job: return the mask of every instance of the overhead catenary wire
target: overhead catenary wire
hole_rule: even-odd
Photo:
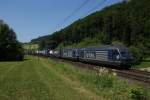
[[[104,3],[108,1],[109,0],[100,0],[100,2],[91,9],[86,13],[86,16],[90,14],[92,12],[93,12],[104,4]],[[82,18],[84,17],[83,15]]]
[[[90,0],[86,0],[81,4],[74,10],[73,11],[73,12],[64,19],[61,24],[57,25],[60,26],[61,26],[68,20],[76,13],[81,9],[87,4],[88,4]]]
[[[75,15],[75,13],[79,12],[79,10],[83,8],[86,4],[88,4],[90,0],[86,0],[78,6],[74,11],[73,9],[73,12],[65,18],[62,22],[62,23],[59,24],[55,27],[61,27],[63,25],[65,25],[63,24],[71,18],[71,17]],[[86,13],[86,15],[91,14],[89,13],[95,10],[106,2],[108,0],[100,0],[100,2]],[[83,18],[85,16],[80,17]]]
[[[56,25],[56,29],[58,27],[62,27],[60,26],[64,25],[65,22],[69,20],[72,16],[85,6],[85,5],[89,3],[90,0],[85,0],[84,2],[80,4],[77,8],[73,10],[73,12],[69,15],[60,23]],[[46,32],[49,34],[51,32]]]

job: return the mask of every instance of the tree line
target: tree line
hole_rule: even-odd
[[[17,41],[16,34],[13,30],[13,29],[8,26],[3,20],[0,20],[0,61],[13,60],[23,60],[23,54],[24,56],[23,52],[24,54],[23,50],[22,45],[21,43]]]

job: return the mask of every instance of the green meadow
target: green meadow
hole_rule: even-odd
[[[50,59],[33,57],[32,56],[28,56],[23,62],[0,62],[0,100],[116,100],[145,99],[143,100],[150,98],[150,89],[143,86],[139,84],[128,84],[128,82],[119,80],[116,76],[104,70],[102,73],[100,69],[98,73],[97,72],[86,69],[81,68],[68,64],[54,60]]]

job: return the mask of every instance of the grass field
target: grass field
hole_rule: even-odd
[[[56,61],[48,59],[43,58],[31,57],[27,57],[26,61],[20,62],[0,62],[0,100],[105,100],[111,100],[109,99],[116,100],[127,100],[134,96],[140,95],[142,97],[144,94],[144,98],[149,98],[150,93],[149,89],[144,88],[137,85],[129,85],[129,84],[125,82],[121,82],[111,75],[105,75],[100,76],[93,71],[88,70],[80,68],[77,68],[71,65]],[[133,92],[136,91],[135,93]]]
[[[60,73],[59,73],[52,67],[56,67],[47,62],[47,60],[43,59],[38,59],[31,57],[29,57],[26,61],[22,62],[0,62],[0,100],[83,100],[95,98],[99,98],[97,95],[85,89],[76,82],[71,80],[65,76]]]

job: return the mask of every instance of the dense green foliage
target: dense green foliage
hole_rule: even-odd
[[[147,71],[149,71],[150,73],[150,56],[145,58],[141,61],[143,62],[138,65],[136,65],[133,67]]]
[[[113,5],[102,10],[98,12],[96,12],[82,19],[80,19],[69,26],[59,31],[47,36],[41,37],[37,39],[32,40],[33,43],[39,43],[41,48],[46,47],[51,48],[53,49],[59,46],[60,47],[64,47],[72,45],[76,46],[76,43],[79,47],[83,46],[87,46],[88,41],[84,41],[88,39],[90,41],[90,45],[94,45],[99,44],[109,44],[116,43],[113,41],[116,41],[129,47],[131,46],[135,47],[138,51],[144,55],[146,55],[150,54],[150,0],[130,0],[129,2],[125,1],[118,4]],[[135,62],[139,61],[140,57],[139,56]],[[95,43],[92,42],[92,44],[91,43],[91,39],[93,42],[93,38]],[[82,43],[81,45],[79,44]]]
[[[0,21],[0,60],[22,60],[23,58],[23,51],[21,43],[19,43],[16,39],[16,35],[14,31],[10,28],[9,27],[7,24],[2,21]]]

